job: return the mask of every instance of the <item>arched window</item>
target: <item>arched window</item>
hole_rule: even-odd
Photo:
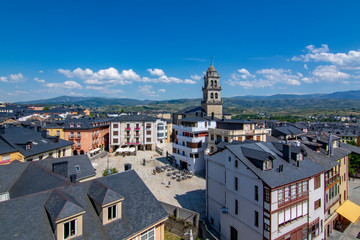
[[[219,98],[218,97],[218,93],[215,93],[215,99]]]
[[[210,95],[212,100],[214,97],[212,92]]]
[[[213,80],[211,80],[211,87],[213,87]]]
[[[214,81],[214,87],[217,87],[217,81]]]

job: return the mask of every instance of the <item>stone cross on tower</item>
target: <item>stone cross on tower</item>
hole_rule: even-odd
[[[220,77],[217,72],[213,65],[211,59],[211,64],[206,73],[204,77],[204,85],[202,89],[203,93],[203,100],[201,101],[202,109],[204,112],[205,110],[207,116],[213,116],[217,118],[222,118],[223,116],[222,106],[223,102],[221,98],[221,91],[220,80],[219,82]]]

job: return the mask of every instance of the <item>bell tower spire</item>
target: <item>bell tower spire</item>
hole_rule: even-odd
[[[204,77],[204,85],[202,89],[203,93],[203,98],[201,102],[203,112],[204,111],[205,111],[207,116],[213,116],[218,118],[222,118],[223,114],[222,110],[222,106],[223,102],[221,98],[221,94],[220,77],[217,72],[214,66],[213,65],[213,59],[211,56],[211,64],[206,73]]]

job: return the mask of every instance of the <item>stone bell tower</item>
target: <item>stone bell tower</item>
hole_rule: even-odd
[[[219,82],[220,77],[217,72],[212,63],[211,61],[211,64],[206,73],[204,77],[204,85],[202,89],[203,93],[203,99],[201,102],[202,110],[206,112],[206,115],[210,117],[213,116],[217,118],[222,118],[223,116],[222,106],[223,102],[221,98],[221,91],[220,80]]]

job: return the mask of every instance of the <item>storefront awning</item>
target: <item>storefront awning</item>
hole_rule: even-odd
[[[336,212],[350,221],[355,224],[359,221],[360,215],[360,206],[354,203],[349,200],[346,200],[336,211]]]

